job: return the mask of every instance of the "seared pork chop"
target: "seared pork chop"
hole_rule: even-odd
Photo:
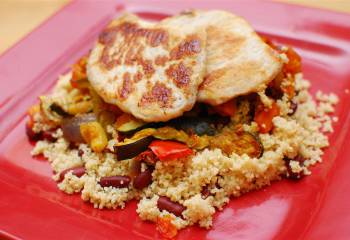
[[[200,87],[197,100],[203,102],[213,105],[217,105],[225,102],[237,96],[264,89],[269,82],[281,71],[282,62],[278,54],[270,47],[257,35],[252,27],[242,18],[225,11],[213,10],[215,11],[191,11],[165,19],[161,23],[161,25],[170,26],[182,26],[183,31],[191,32],[195,29],[205,27],[207,34],[207,41],[206,50],[207,54],[206,67],[206,73],[203,82]]]
[[[98,94],[107,102],[116,105],[125,112],[129,113],[142,120],[150,122],[165,121],[181,115],[192,108],[195,102],[199,86],[203,80],[205,69],[205,62],[206,32],[204,28],[197,28],[192,31],[182,31],[182,26],[173,26],[161,25],[140,20],[136,15],[126,14],[115,20],[102,32],[96,45],[89,56],[87,68],[88,79]]]

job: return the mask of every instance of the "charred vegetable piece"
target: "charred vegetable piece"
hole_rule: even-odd
[[[92,122],[96,121],[96,116],[93,114],[83,114],[72,118],[64,119],[61,125],[62,131],[63,131],[63,135],[65,139],[71,142],[81,143],[85,141],[84,140],[80,132],[80,125],[83,123]]]
[[[50,110],[65,118],[71,116],[70,114],[63,110],[61,106],[60,106],[56,103],[52,103],[50,106]]]
[[[137,132],[129,139],[125,139],[124,142],[127,141],[134,141],[145,137],[152,136],[153,136],[153,135],[157,130],[158,129],[150,128],[145,128],[147,129],[143,129]]]
[[[135,140],[129,140],[126,142],[118,143],[118,145],[113,147],[117,156],[117,160],[122,160],[129,159],[135,157],[141,153],[148,149],[149,144],[152,142],[153,138],[152,136],[146,136],[146,137]]]
[[[236,104],[235,100],[231,100],[224,103],[213,107],[214,111],[221,115],[222,116],[226,116],[233,117],[236,112]]]
[[[149,147],[156,156],[162,161],[172,160],[189,156],[189,155],[193,154],[193,151],[186,145],[178,142],[170,141],[154,140],[149,146]]]
[[[238,133],[230,129],[226,129],[221,133],[211,139],[210,146],[212,148],[218,148],[222,150],[225,154],[229,155],[235,153],[239,155],[246,154],[250,156],[250,157],[254,157],[259,158],[263,153],[263,146],[258,137],[248,132],[240,132]]]
[[[237,147],[242,147],[243,150],[244,148],[245,153],[251,157],[255,157],[258,158],[262,156],[264,151],[264,149],[263,145],[260,140],[259,137],[251,133],[247,132],[243,132],[243,133],[238,134],[239,138],[239,141],[237,141]]]
[[[93,88],[90,88],[89,90],[89,94],[91,97],[93,105],[93,113],[97,116],[103,110],[104,110],[106,104],[105,103],[99,95],[95,92]]]
[[[70,115],[85,114],[91,112],[93,109],[93,104],[92,100],[83,100],[76,102],[72,103],[67,106],[67,111]]]
[[[106,130],[106,128],[108,125],[112,125],[115,122],[116,118],[115,114],[113,112],[109,111],[108,111],[104,110],[106,111],[101,111],[98,115],[98,121]]]
[[[189,147],[197,149],[202,149],[209,145],[209,137],[205,135],[206,136],[199,136],[195,134],[190,135],[185,132],[181,130],[177,130],[171,127],[164,127],[156,129],[152,128],[148,128],[141,130],[134,135],[131,139],[139,139],[148,136],[152,136],[155,138],[163,140],[174,140],[180,142],[186,143]]]
[[[117,118],[117,120],[115,124],[116,128],[117,131],[125,133],[139,130],[142,126],[146,124],[146,123],[133,117],[132,115],[123,113],[125,114],[123,114]]]
[[[205,135],[213,136],[214,135],[216,130],[213,126],[213,120],[208,118],[194,117],[180,117],[169,122],[169,126],[173,126],[177,129],[183,130],[188,133],[192,134],[196,134],[200,136]]]
[[[92,122],[82,123],[80,126],[80,131],[81,135],[86,143],[88,143],[91,148],[94,152],[101,152],[104,150],[108,143],[108,141],[106,133],[100,123],[96,122]]]
[[[39,97],[40,103],[40,112],[45,120],[45,122],[49,122],[53,124],[58,124],[62,122],[63,116],[62,116],[54,111],[51,110],[51,107],[54,103],[52,98],[45,96],[41,96]]]
[[[165,127],[157,129],[156,129],[152,135],[156,138],[158,139],[165,140],[175,140],[181,142],[187,143],[189,139],[189,137],[185,132],[181,130],[177,130],[173,128],[169,127]]]
[[[163,140],[173,140],[181,142],[186,143],[189,147],[197,149],[202,149],[209,145],[209,140],[208,136],[199,136],[195,134],[190,134],[190,135],[185,132],[181,130],[177,130],[173,128],[169,127],[163,127],[155,130],[156,131],[152,134],[155,138]]]
[[[208,105],[207,105],[203,103],[196,103],[192,109],[190,111],[184,112],[183,116],[186,117],[203,117],[208,116]]]
[[[257,106],[254,118],[254,120],[258,125],[260,134],[261,133],[267,133],[271,131],[273,127],[273,123],[272,121],[274,117],[279,116],[280,112],[279,108],[275,101],[273,101],[271,107],[272,108],[269,108],[265,107],[262,103]]]

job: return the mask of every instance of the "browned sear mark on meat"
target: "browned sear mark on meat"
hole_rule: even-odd
[[[139,65],[141,65],[143,69],[144,73],[147,76],[145,77],[150,77],[154,74],[155,70],[153,67],[152,62],[153,61],[141,59],[139,60],[138,61]]]
[[[173,80],[177,87],[184,87],[188,85],[190,81],[191,69],[186,67],[183,63],[183,62],[178,63],[180,64],[172,64],[167,70],[166,68],[166,73],[169,78]]]
[[[166,44],[168,40],[168,34],[165,30],[161,29],[149,29],[140,27],[139,24],[126,22],[119,25],[119,32],[126,37],[130,37],[135,39],[140,37],[144,38],[151,47],[156,47],[162,44]]]
[[[161,29],[155,29],[151,31],[149,30],[147,30],[151,33],[147,35],[149,36],[148,37],[149,43],[152,47],[156,47],[162,44],[165,44],[168,40],[168,36],[167,32]]]
[[[164,66],[167,61],[169,60],[168,57],[164,56],[157,56],[155,60],[155,64],[160,66]]]
[[[143,76],[141,72],[139,70],[134,76],[133,80],[134,80],[135,83],[139,82],[142,78]]]
[[[142,96],[140,104],[143,106],[147,105],[151,103],[158,103],[160,107],[164,108],[166,107],[170,107],[173,101],[171,97],[172,93],[170,89],[164,84],[159,82],[157,82],[152,88],[150,92],[146,93]]]
[[[125,72],[123,76],[123,81],[122,86],[119,90],[119,94],[121,99],[125,100],[134,89],[133,90],[133,85],[132,81],[130,77],[130,73],[129,72]]]
[[[141,52],[143,51],[143,46],[136,50],[132,48],[140,43],[140,42],[144,42],[152,47],[156,47],[160,45],[166,45],[168,41],[168,34],[165,30],[161,29],[155,29],[141,28],[138,24],[130,22],[124,22],[120,24],[106,29],[99,35],[99,43],[105,45],[100,58],[101,63],[108,69],[112,69],[116,65],[124,64],[131,65],[135,63],[139,64],[143,67],[145,75],[150,76],[154,73],[154,70],[152,64],[149,60],[142,60]],[[119,38],[122,37],[122,43],[114,45],[117,37]],[[125,52],[125,58],[123,64],[121,61],[123,56]],[[113,53],[110,51],[113,50]]]
[[[116,57],[116,54],[112,54],[112,56],[109,52],[110,50],[109,48],[105,48],[102,53],[100,60],[105,67],[105,68],[109,70],[113,68],[115,66],[121,64],[120,59]]]
[[[131,45],[132,46],[128,46],[128,49],[125,55],[125,58],[124,63],[127,65],[131,65],[136,64],[134,63],[140,64],[140,62],[142,58],[142,52],[144,51],[144,47],[142,46],[137,47],[139,48],[135,48],[135,47]],[[118,50],[121,51],[123,50]]]
[[[98,42],[104,45],[112,45],[115,40],[117,29],[117,27],[109,27],[111,28],[107,28],[102,31],[98,38]]]
[[[137,59],[137,52],[136,55],[133,48],[128,48],[130,49],[126,52],[125,56],[125,60],[124,61],[125,65],[133,65],[134,63]]]
[[[187,56],[190,56],[200,52],[201,50],[201,43],[199,39],[198,39],[194,36],[190,36],[180,43],[179,45],[172,49],[170,53],[171,59],[177,59],[177,60]]]
[[[101,63],[108,69],[112,69],[113,67],[114,66],[120,64],[120,61],[114,56],[115,55],[110,53],[111,46],[112,46],[116,38],[116,36],[118,29],[117,27],[109,27],[111,28],[107,28],[99,35],[98,40],[98,42],[104,45],[105,45],[100,58]]]

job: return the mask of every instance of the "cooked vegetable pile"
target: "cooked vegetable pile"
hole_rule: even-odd
[[[32,107],[29,112],[30,119],[27,124],[27,134],[30,140],[46,139],[50,141],[55,141],[52,132],[58,128],[62,129],[64,138],[70,142],[72,148],[81,143],[87,143],[94,152],[112,151],[106,147],[112,136],[107,133],[106,126],[113,125],[118,135],[113,150],[117,161],[134,158],[136,162],[145,162],[150,165],[154,165],[156,161],[168,161],[185,158],[195,152],[205,148],[213,149],[218,148],[228,155],[235,153],[241,155],[245,154],[258,158],[263,155],[264,149],[258,135],[260,133],[269,133],[273,128],[272,119],[280,114],[276,101],[286,93],[291,99],[295,96],[294,85],[294,75],[301,70],[300,58],[292,48],[284,48],[283,50],[266,40],[268,44],[281,53],[286,54],[289,59],[280,75],[272,81],[266,90],[270,107],[263,103],[257,93],[253,93],[239,97],[217,106],[212,106],[201,103],[196,104],[194,108],[183,116],[166,122],[147,123],[135,118],[131,115],[124,113],[115,106],[104,102],[96,93],[88,82],[86,74],[86,57],[81,58],[72,68],[71,88],[63,102],[54,102],[48,97],[40,96],[40,104]],[[33,131],[34,114],[40,114],[49,130],[37,132]],[[248,124],[253,121],[257,123],[259,132],[250,132],[243,130],[242,124]],[[118,185],[117,182],[130,183],[130,178],[103,180],[104,185]],[[296,111],[297,105],[291,102],[292,114]],[[75,169],[74,175],[81,175],[82,169]],[[140,187],[143,185],[135,183]],[[135,166],[136,170],[140,166]],[[148,174],[145,178],[150,178]]]

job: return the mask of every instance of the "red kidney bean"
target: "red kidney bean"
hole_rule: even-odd
[[[81,157],[83,156],[84,152],[82,149],[79,149],[78,152],[78,156]]]
[[[294,159],[294,161],[298,161],[302,166],[304,164],[305,158],[303,156],[299,155],[297,155]]]
[[[129,169],[129,173],[128,175],[133,179],[141,173],[141,162],[136,160],[135,159],[135,158],[131,160],[130,168]]]
[[[292,171],[290,167],[287,167],[287,171],[288,173],[287,178],[293,180],[299,180],[305,176],[303,172],[297,172],[297,173]]]
[[[65,175],[70,171],[72,171],[72,174],[78,177],[80,177],[85,174],[86,170],[85,167],[72,167],[74,168],[70,168],[65,170],[60,173],[59,177],[59,181],[62,181],[63,180]]]
[[[57,139],[53,137],[53,132],[51,131],[45,131],[43,132],[42,133],[42,139],[46,140],[50,142],[53,142]]]
[[[298,172],[293,172],[290,165],[290,161],[295,161],[299,162],[300,165],[303,166],[305,159],[303,156],[299,155],[298,155],[293,159],[285,158],[284,161],[285,159],[287,170],[287,178],[293,180],[299,180],[305,176],[303,172],[304,171]]]
[[[129,184],[131,180],[129,176],[111,176],[109,177],[102,177],[99,182],[99,184],[103,187],[107,187],[111,186],[117,188],[123,188],[128,187]]]
[[[153,169],[149,168],[142,172],[136,176],[133,182],[133,186],[137,189],[143,189],[143,188],[148,186],[152,181],[152,175]]]
[[[175,215],[180,217],[182,214],[182,213],[186,208],[182,205],[178,203],[171,201],[168,197],[160,196],[157,202],[157,207],[161,210],[166,210],[169,212],[174,214]]]

